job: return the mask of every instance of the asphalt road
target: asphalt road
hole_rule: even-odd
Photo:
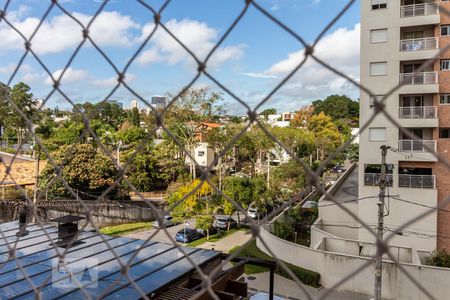
[[[151,229],[128,234],[126,236],[131,238],[140,239],[147,239],[158,230],[154,228],[151,228]],[[172,244],[172,242],[165,232],[163,230],[159,230],[151,239],[152,241],[156,241],[161,242]],[[169,233],[170,237],[174,239],[177,232],[183,229],[184,229],[184,224],[180,224],[166,228]],[[188,225],[185,226],[188,228],[195,228],[195,219],[193,219],[188,221]],[[183,245],[183,242],[178,244]]]

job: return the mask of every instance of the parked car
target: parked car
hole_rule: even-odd
[[[220,229],[228,229],[228,223],[230,223],[230,228],[236,227],[237,226],[237,222],[233,219],[229,217],[225,216],[220,216],[222,217],[216,217],[213,224],[214,227]]]
[[[218,229],[214,227],[210,227],[212,228],[209,228],[209,234],[212,235],[217,233],[218,231]],[[204,235],[205,236],[207,235],[207,231],[202,229],[197,228],[196,230],[200,233]]]
[[[250,206],[247,211],[247,216],[253,219],[258,219],[262,217],[263,216],[262,212],[261,212],[254,206]]]
[[[172,216],[168,215],[167,215],[162,218],[162,224],[160,224],[158,220],[155,220],[153,223],[153,227],[156,228],[165,227],[169,227],[175,225],[174,221]]]
[[[199,239],[204,237],[204,235],[196,230],[191,228],[184,228],[186,229],[182,229],[176,234],[175,239],[177,242],[188,243]]]
[[[337,165],[335,166],[331,169],[332,174],[333,173],[342,173],[346,171],[346,168],[344,166],[340,165]]]

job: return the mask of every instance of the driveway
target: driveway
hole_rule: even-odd
[[[148,230],[139,231],[127,234],[124,236],[127,237],[137,239],[145,240],[149,238],[153,233],[157,231],[157,229],[153,228],[152,228]],[[167,235],[161,228],[151,239],[152,241],[156,241],[161,242],[172,244],[172,242]],[[172,238],[175,238],[176,233],[184,228],[184,224],[180,224],[166,228]],[[188,228],[195,228],[195,219],[192,219],[188,221],[187,229]],[[178,244],[183,245],[183,242]]]

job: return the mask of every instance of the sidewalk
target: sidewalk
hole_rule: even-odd
[[[251,232],[247,230],[240,230],[233,233],[226,237],[215,242],[207,242],[197,246],[197,248],[208,249],[210,250],[214,248],[214,250],[223,252],[224,253],[228,253],[230,249],[236,246],[239,246],[244,244],[250,240],[252,236]]]
[[[300,299],[298,300],[308,299],[305,292],[294,281],[275,274],[274,290],[276,295],[288,299]],[[248,284],[249,290],[255,292],[264,292],[268,293],[269,289],[269,272],[265,272],[261,273],[248,275],[244,274],[243,277]],[[367,300],[371,298],[370,296],[347,292],[337,292],[333,291],[325,298],[332,300]],[[322,288],[317,289],[304,285],[302,285],[309,295],[314,299],[319,299],[328,289]]]

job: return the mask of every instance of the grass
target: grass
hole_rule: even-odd
[[[199,239],[187,244],[187,245],[192,247],[196,247],[204,243],[209,242],[215,242],[232,234],[240,230],[248,230],[243,228],[239,229],[233,228],[235,229],[230,229],[230,231],[229,232],[225,231],[220,231],[216,234],[212,235],[209,236],[209,240],[208,241],[206,237]]]
[[[135,223],[130,223],[104,227],[100,229],[100,233],[102,234],[113,235],[121,235],[135,231],[145,229],[150,229],[152,226],[152,222],[137,222]]]
[[[285,262],[287,266],[301,282],[305,284],[316,288],[320,287],[320,275],[319,273],[302,268]],[[271,257],[259,249],[256,245],[255,239],[239,252],[238,256],[243,257],[251,257],[268,260],[271,260]],[[269,269],[264,267],[249,265],[245,265],[245,274],[254,274],[269,271]],[[288,279],[292,279],[287,272],[279,266],[276,267],[275,273]],[[235,253],[241,246],[236,246],[229,251],[230,254]]]

